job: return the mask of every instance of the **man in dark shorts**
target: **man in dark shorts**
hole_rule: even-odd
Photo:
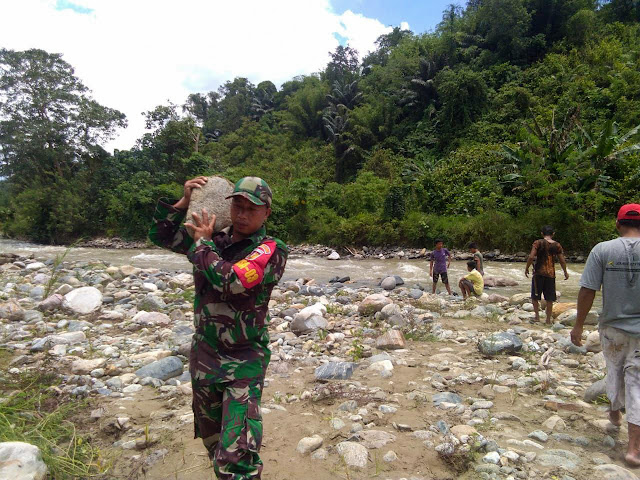
[[[435,242],[435,249],[431,252],[430,261],[430,275],[433,280],[432,293],[436,293],[436,288],[439,276],[447,289],[449,295],[453,295],[449,284],[447,271],[451,260],[451,255],[448,249],[444,248],[442,240],[437,239]]]
[[[552,314],[553,302],[557,300],[555,280],[555,260],[558,259],[564,272],[566,281],[569,277],[565,260],[562,246],[552,238],[555,233],[553,227],[547,225],[542,228],[542,239],[536,240],[533,244],[525,269],[525,276],[529,278],[529,268],[535,262],[532,281],[531,296],[535,314],[535,321],[539,323],[539,303],[543,295],[546,302],[546,324],[552,324]]]

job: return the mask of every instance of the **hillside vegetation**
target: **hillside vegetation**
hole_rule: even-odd
[[[245,175],[263,176],[274,189],[274,208],[268,231],[291,243],[315,242],[333,245],[384,245],[430,246],[436,237],[442,237],[452,246],[462,247],[472,239],[483,247],[514,251],[526,249],[544,223],[553,223],[565,248],[581,252],[614,234],[613,216],[620,204],[640,199],[640,5],[630,0],[472,0],[463,8],[451,6],[433,32],[417,34],[397,28],[377,40],[377,50],[361,58],[348,46],[337,47],[323,72],[294,78],[277,88],[270,80],[254,85],[245,78],[232,79],[215,91],[190,95],[183,105],[162,105],[146,113],[148,132],[130,149],[108,154],[101,146],[126,120],[122,113],[96,103],[61,55],[37,50],[20,51],[0,50],[0,192],[0,228],[6,235],[56,243],[98,235],[144,238],[158,197],[179,198],[184,180],[199,174],[220,174],[234,181]]]

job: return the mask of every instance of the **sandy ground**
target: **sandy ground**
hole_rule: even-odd
[[[340,479],[354,480],[377,478],[394,480],[414,476],[431,479],[478,478],[473,468],[467,472],[457,472],[443,461],[433,449],[427,447],[410,433],[397,431],[393,424],[407,424],[414,430],[427,430],[439,420],[444,420],[451,426],[461,423],[460,419],[434,407],[431,402],[408,401],[405,394],[418,388],[430,394],[437,393],[428,380],[435,371],[428,363],[450,364],[437,369],[446,378],[453,378],[465,371],[469,373],[490,371],[497,377],[502,374],[514,374],[504,356],[493,359],[484,359],[473,345],[460,345],[450,342],[409,342],[408,351],[401,356],[408,364],[396,366],[392,378],[380,378],[359,368],[350,381],[331,383],[335,394],[320,401],[273,402],[289,395],[298,395],[319,385],[313,378],[314,367],[293,365],[286,374],[268,373],[262,404],[272,411],[264,416],[265,435],[261,455],[265,465],[263,476],[264,480],[289,480],[306,478],[319,480]],[[147,387],[136,395],[135,400],[107,399],[93,405],[105,408],[104,416],[95,424],[85,424],[113,465],[106,478],[134,480],[215,480],[213,472],[200,439],[193,439],[193,426],[190,417],[190,397],[185,395],[168,400],[157,390]],[[398,408],[397,413],[376,418],[376,429],[396,434],[396,441],[378,450],[371,450],[367,469],[363,471],[349,470],[331,450],[338,443],[348,439],[350,422],[342,416],[348,426],[338,431],[331,428],[330,421],[337,412],[338,405],[350,398],[357,399],[360,406],[368,403],[393,405]],[[476,427],[479,432],[504,446],[507,439],[525,439],[531,431],[540,429],[542,422],[556,413],[545,408],[543,394],[525,394],[514,389],[509,394],[497,395],[492,412],[506,412],[515,415],[518,419],[502,420],[497,425],[485,424]],[[617,448],[606,452],[602,444],[603,433],[593,427],[592,420],[606,418],[605,407],[594,407],[585,413],[559,412],[569,427],[563,433],[593,439],[587,448],[550,439],[544,446],[569,450],[582,457],[589,466],[592,456],[608,454],[618,465],[624,466],[622,455],[627,439],[625,427],[617,433]],[[128,416],[133,429],[143,429],[147,426],[159,439],[158,443],[142,452],[111,447],[118,436],[108,424],[115,416]],[[325,460],[314,460],[295,451],[300,438],[315,434],[322,436],[330,457]],[[499,325],[478,319],[462,320],[442,319],[443,327],[456,329],[471,328],[481,331],[500,330]],[[357,389],[342,388],[336,384],[360,382],[368,388],[378,387],[388,394],[383,402],[357,393]],[[463,397],[477,397],[483,383],[473,383],[449,388]],[[151,466],[145,465],[146,455],[158,449],[167,449],[168,453]],[[539,467],[546,472],[545,478],[560,478],[569,472]],[[398,461],[386,463],[381,459],[389,449],[397,453]],[[584,376],[584,388],[591,383],[579,368],[575,370],[576,380]],[[574,479],[592,478],[584,472],[570,472]]]

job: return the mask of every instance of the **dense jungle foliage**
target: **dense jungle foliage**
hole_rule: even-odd
[[[245,78],[233,78],[214,92],[190,94],[183,105],[163,105],[145,113],[148,131],[130,150],[109,154],[100,146],[127,122],[122,113],[96,103],[61,55],[37,50],[22,51],[0,50],[0,192],[0,230],[10,236],[57,243],[99,235],[144,238],[158,197],[180,198],[183,181],[198,174],[221,174],[234,181],[245,175],[263,176],[274,189],[274,207],[268,231],[290,242],[316,242],[333,245],[386,244],[430,246],[436,237],[443,237],[450,246],[462,247],[472,239],[486,249],[524,250],[536,236],[542,224],[552,223],[566,248],[581,252],[614,234],[613,216],[620,204],[640,199],[640,1],[626,0],[470,0],[464,8],[451,5],[434,31],[420,35],[397,28],[377,40],[377,49],[360,60],[358,53],[346,45],[336,48],[323,72],[290,79],[278,88],[270,80],[254,85]]]

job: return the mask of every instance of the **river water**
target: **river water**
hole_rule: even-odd
[[[356,284],[376,286],[380,279],[388,275],[400,275],[408,286],[419,284],[429,288],[431,283],[428,276],[429,263],[423,259],[413,260],[389,259],[382,260],[376,259],[330,261],[324,258],[302,255],[291,255],[288,259],[284,280],[291,280],[303,277],[313,278],[320,283],[326,283],[330,278],[349,276]],[[115,265],[131,265],[142,268],[155,268],[171,271],[191,271],[190,265],[185,256],[157,249],[116,249],[72,248],[64,260],[75,261],[102,261]],[[487,293],[497,293],[508,296],[530,291],[530,281],[524,275],[525,263],[495,262],[485,261],[485,275],[515,279],[520,285],[513,287],[499,287],[487,289]],[[65,252],[66,247],[41,245],[5,239],[0,239],[0,253],[13,253],[27,256],[33,254],[36,259],[49,259]],[[568,264],[570,279],[565,281],[560,269],[556,287],[562,294],[562,301],[575,301],[579,287],[578,283],[584,264]],[[456,261],[451,264],[449,274],[452,290],[458,290],[457,282],[466,272],[466,262]]]

